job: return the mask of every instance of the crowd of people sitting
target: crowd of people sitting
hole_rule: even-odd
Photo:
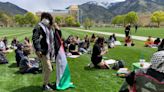
[[[104,37],[96,36],[94,35],[96,34],[92,34],[91,38],[87,35],[82,39],[81,40],[79,36],[76,36],[70,35],[66,40],[62,39],[65,52],[66,52],[67,56],[72,55],[80,55],[86,53],[92,54],[91,55],[91,63],[95,68],[102,69],[108,69],[110,68],[108,64],[103,60],[103,55],[107,53],[108,52],[108,48],[114,48],[117,44],[117,39],[115,35],[116,34],[111,35],[109,38],[105,39]],[[18,68],[19,66],[19,72],[23,74],[27,73],[31,73],[35,74],[40,72],[41,71],[39,67],[39,60],[36,58],[31,59],[29,56],[33,50],[32,44],[31,43],[28,37],[25,37],[23,43],[20,43],[15,36],[11,42],[11,46],[8,45],[8,41],[6,37],[3,38],[5,39],[0,39],[0,52],[4,53],[5,51],[5,54],[7,50],[11,49],[15,50],[15,54],[16,64]],[[160,38],[157,38],[154,42],[152,39],[150,35],[145,43],[145,46],[148,47],[154,45],[158,47],[158,51],[163,51],[164,49],[164,38],[161,42]],[[125,42],[124,46],[134,46],[134,42],[132,40],[130,36],[127,36],[124,41]],[[135,72],[132,72],[127,78],[126,80],[130,87],[134,85],[132,84],[134,83],[130,82],[133,78],[134,79]],[[150,75],[153,71],[154,72],[156,73],[154,69],[150,67],[150,69],[148,69],[146,74]],[[93,48],[92,50],[91,48],[91,43],[94,43]],[[163,73],[157,73],[160,74],[163,76]],[[158,76],[152,76],[156,78]],[[152,64],[154,64],[153,61],[152,62]],[[158,62],[162,62],[164,61],[160,61]],[[162,53],[163,55],[163,52],[159,52]],[[158,79],[161,80],[161,78]],[[153,60],[155,59],[151,59]]]
[[[163,41],[164,39],[162,40],[160,38],[156,38],[155,40],[150,36],[149,36],[145,43],[145,47],[149,47],[153,48],[158,47],[159,49],[163,49],[162,44],[163,46],[164,42]]]
[[[34,59],[31,58],[31,59],[28,57],[31,53],[33,49],[32,50],[32,45],[28,37],[26,37],[24,38],[24,42],[22,43],[19,42],[15,36],[11,42],[11,45],[8,45],[8,42],[7,37],[2,38],[4,39],[0,39],[0,64],[4,64],[8,63],[7,59],[6,59],[5,55],[10,52],[15,50],[15,56],[17,68],[18,66],[20,70],[20,73],[35,73],[39,71],[39,64],[37,59],[36,58]]]
[[[87,34],[86,36],[85,36],[83,40],[81,40],[77,35],[76,37],[72,35],[71,35],[65,40],[63,40],[64,44],[64,48],[66,53],[70,55],[80,55],[82,53],[88,53],[86,52],[90,51],[90,39]]]

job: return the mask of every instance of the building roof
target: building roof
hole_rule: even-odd
[[[70,10],[79,10],[78,5],[72,5],[67,8]]]

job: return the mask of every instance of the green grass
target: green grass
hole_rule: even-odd
[[[90,64],[90,59],[91,55],[85,54],[80,57],[81,58],[73,59],[68,58],[68,61],[71,72],[72,81],[75,85],[77,87],[73,89],[69,89],[65,91],[60,91],[63,92],[118,92],[119,89],[123,81],[123,79],[115,76],[116,71],[112,70],[106,70],[90,69],[86,69],[85,67],[89,62]],[[19,69],[15,67],[15,54],[11,53],[7,55],[8,61],[9,59],[9,64],[5,65],[0,65],[0,92],[42,92],[41,88],[42,82],[42,75],[40,74],[35,75],[31,74],[27,74],[23,75],[19,74],[18,71]],[[137,41],[133,41],[136,43],[136,47],[129,47],[119,46],[113,49],[110,49],[108,53],[105,56],[109,58],[121,60],[125,60],[126,67],[132,70],[132,63],[136,62],[137,63],[142,53],[143,54],[146,60],[149,61],[151,56],[156,50],[157,49],[147,48],[143,47],[144,43],[145,42]],[[16,34],[18,35],[13,35],[16,36],[22,42],[25,36],[31,37],[32,33],[32,28],[8,28],[6,29],[0,29],[0,33],[4,33],[0,35],[2,38],[5,34],[11,41],[12,37],[6,35],[8,35]],[[64,28],[62,32],[63,33],[63,37],[66,38],[70,35],[77,35],[81,37],[79,38],[83,38],[85,34],[91,35],[91,33],[81,32]],[[51,81],[54,82],[56,78],[55,75],[55,70],[54,69],[53,74],[52,72]],[[24,32],[28,32],[25,34],[17,34],[18,33],[22,33]],[[117,38],[121,41],[123,41],[123,39],[121,38]],[[54,63],[54,68],[55,69],[55,65]],[[103,36],[106,37],[108,36]]]
[[[138,28],[137,34],[136,32],[135,34],[135,29],[133,28],[131,28],[131,33],[132,35],[141,36],[147,36],[145,37],[150,36],[164,38],[164,28]],[[99,31],[106,32],[119,33],[124,34],[124,28],[118,28],[104,27],[96,28],[98,27],[94,28],[91,28],[91,30]]]

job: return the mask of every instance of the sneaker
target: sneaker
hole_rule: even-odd
[[[52,91],[53,89],[47,85],[43,85],[43,90],[46,91]]]
[[[56,90],[56,84],[48,84],[48,85],[51,89]]]

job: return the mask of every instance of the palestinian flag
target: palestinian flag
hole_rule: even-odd
[[[71,79],[69,67],[67,61],[67,60],[64,49],[63,44],[61,40],[60,33],[62,31],[58,30],[55,30],[55,53],[56,59],[55,57],[56,61],[56,77],[57,75],[56,79],[57,77],[56,82],[56,89],[59,90],[64,90],[71,87],[74,87],[73,83],[71,83]]]

